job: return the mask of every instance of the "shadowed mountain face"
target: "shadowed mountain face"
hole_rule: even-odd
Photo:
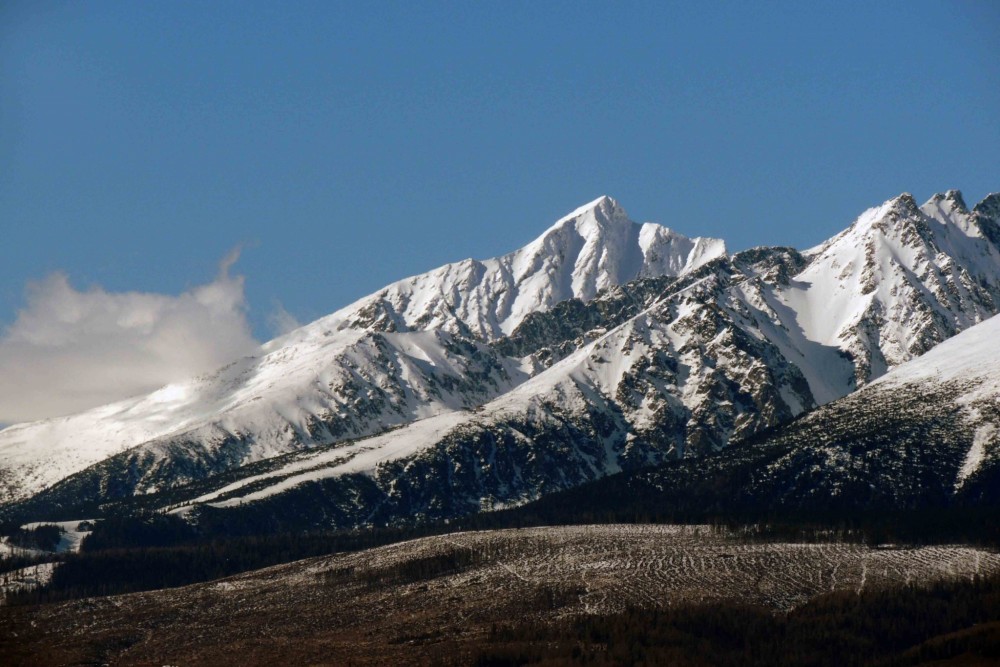
[[[524,510],[547,521],[565,521],[574,516],[621,517],[640,516],[683,517],[687,519],[769,517],[788,520],[805,517],[865,525],[880,524],[879,514],[931,518],[940,514],[953,522],[967,514],[970,527],[979,522],[978,532],[998,540],[996,517],[1000,507],[1000,356],[996,352],[1000,334],[999,315],[948,340],[921,357],[900,366],[855,393],[819,408],[792,422],[753,437],[707,457],[671,463],[658,468],[614,476],[540,501]],[[937,529],[949,534],[948,526],[910,526],[903,532],[926,539]],[[958,535],[969,526],[956,526]]]
[[[528,246],[496,260],[459,262],[398,283],[274,341],[213,375],[73,417],[0,430],[0,479],[15,516],[78,514],[109,500],[136,502],[195,516],[281,515],[294,510],[306,525],[341,527],[451,517],[521,503],[612,474],[675,460],[705,457],[865,387],[863,391],[794,423],[791,428],[854,414],[897,395],[913,398],[885,407],[909,416],[921,396],[947,412],[955,384],[872,395],[888,369],[904,370],[922,353],[1000,311],[1000,232],[995,194],[969,211],[955,190],[919,206],[906,194],[865,212],[845,231],[814,249],[758,248],[728,256],[721,241],[686,238],[662,226],[632,223],[613,199],[600,199],[564,218]],[[891,490],[874,483],[887,502],[907,503],[909,498],[974,493],[979,473],[992,465],[956,439],[945,448],[925,443],[927,473]],[[772,499],[838,496],[836,485],[802,473],[790,482],[757,484]],[[857,485],[917,473],[908,454],[888,455],[858,472]],[[837,471],[840,453],[797,449],[794,467]],[[937,415],[935,422],[991,447],[989,431]],[[923,433],[914,414],[898,426],[915,440]],[[986,402],[967,410],[991,414]]]

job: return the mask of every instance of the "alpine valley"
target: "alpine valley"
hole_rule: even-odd
[[[507,255],[483,261],[465,260],[399,282],[262,346],[258,352],[201,377],[77,415],[8,427],[0,432],[0,492],[7,521],[95,519],[134,508],[167,511],[194,524],[337,528],[415,524],[515,506],[620,472],[681,460],[692,475],[739,445],[767,433],[788,444],[821,421],[828,440],[865,406],[887,401],[880,414],[911,426],[942,409],[950,415],[947,430],[971,434],[945,447],[926,441],[927,463],[920,476],[905,464],[890,465],[886,453],[857,444],[848,454],[807,445],[755,471],[766,477],[786,457],[808,460],[812,470],[840,470],[856,459],[875,462],[855,479],[879,498],[911,504],[927,474],[934,478],[933,494],[967,494],[980,468],[997,456],[997,384],[971,398],[955,399],[976,370],[995,370],[1000,304],[1000,194],[991,195],[970,209],[954,189],[920,205],[906,193],[862,213],[846,230],[814,248],[761,247],[729,254],[722,240],[687,237],[659,224],[632,222],[617,201],[603,196],[558,221],[533,242]],[[830,492],[828,478],[799,472],[794,492],[805,498]],[[916,415],[892,404],[896,382],[926,397]],[[927,375],[918,358],[967,328],[972,339],[958,338],[932,358],[942,373]],[[770,499],[788,498],[792,491],[760,483]],[[945,383],[947,370],[970,368]]]

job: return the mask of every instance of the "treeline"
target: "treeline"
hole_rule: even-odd
[[[46,551],[54,551],[60,542],[63,532],[61,528],[55,525],[42,525],[30,529],[18,528],[7,536],[7,543],[16,547]]]
[[[488,527],[604,523],[708,524],[729,528],[765,541],[855,541],[870,544],[895,543],[915,545],[949,543],[961,543],[1000,549],[1000,507],[994,504],[950,506],[927,505],[902,508],[886,504],[845,504],[841,506],[783,506],[740,493],[744,483],[740,470],[728,470],[726,475],[699,476],[694,470],[699,462],[685,463],[689,470],[678,472],[671,467],[616,475],[547,496],[525,506],[469,518],[458,523]]]
[[[179,545],[261,536],[303,533],[336,536],[338,542],[375,546],[399,540],[465,530],[482,530],[541,526],[621,523],[652,524],[706,524],[729,529],[753,541],[847,541],[871,544],[896,543],[912,545],[958,543],[1000,548],[1000,509],[994,506],[918,507],[907,509],[888,507],[807,508],[762,506],[751,500],[730,497],[723,502],[714,502],[717,496],[704,489],[676,488],[646,478],[647,472],[628,475],[617,475],[547,496],[521,507],[440,521],[412,521],[394,528],[380,527],[336,531],[319,529],[312,521],[300,522],[293,506],[285,513],[274,511],[262,522],[252,505],[231,515],[219,516],[208,507],[191,523],[175,515],[153,512],[111,517],[100,521],[83,543],[84,551]],[[246,523],[231,520],[243,517]]]
[[[655,505],[642,505],[640,496],[635,507],[624,503],[594,512],[583,511],[575,499],[584,489],[558,494],[522,508],[473,516],[456,522],[351,531],[291,531],[257,535],[218,536],[204,531],[174,515],[155,513],[110,518],[97,523],[78,554],[63,554],[50,582],[44,588],[10,594],[9,604],[28,604],[167,588],[208,581],[260,568],[316,556],[357,551],[408,540],[459,531],[595,523],[705,523],[744,542],[838,542],[916,544],[961,542],[1000,547],[995,531],[1000,523],[990,511],[911,511],[849,517],[835,515],[790,517],[751,514],[722,516],[657,512]],[[358,574],[373,579],[416,576],[410,569],[422,576],[435,570],[459,569],[475,564],[477,555],[457,553],[401,566],[405,572]]]
[[[459,572],[487,562],[487,558],[479,552],[469,548],[457,548],[445,552],[417,558],[381,567],[355,569],[350,572],[353,578],[371,587],[402,585],[419,581],[424,581]],[[332,572],[326,576],[327,583],[340,579],[341,572]]]
[[[486,639],[467,653],[465,662],[480,667],[500,667],[537,664],[554,665],[651,665],[741,667],[888,665],[920,664],[962,656],[965,664],[989,664],[1000,661],[1000,576],[969,581],[940,583],[928,587],[904,586],[888,589],[834,593],[819,597],[788,613],[775,614],[766,609],[736,604],[683,605],[659,610],[633,609],[617,614],[579,616],[542,623],[526,619],[495,625]]]
[[[38,589],[7,594],[7,604],[32,604],[161,589],[208,581],[248,571],[316,556],[361,550],[448,531],[447,525],[408,529],[385,528],[365,531],[335,532],[293,532],[220,538],[202,535],[192,526],[176,516],[160,514],[147,514],[128,517],[118,517],[96,523],[93,531],[84,541],[80,553],[64,554],[49,583]]]

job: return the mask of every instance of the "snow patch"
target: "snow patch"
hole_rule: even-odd
[[[993,440],[997,433],[997,427],[992,424],[983,424],[976,429],[972,443],[964,459],[957,476],[955,487],[956,491],[962,487],[967,479],[980,468],[985,458],[987,444]]]

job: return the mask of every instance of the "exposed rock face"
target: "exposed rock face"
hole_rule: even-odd
[[[838,512],[956,507],[986,509],[1000,507],[1000,357],[995,353],[1000,336],[1000,316],[996,316],[939,345],[925,355],[896,368],[881,379],[788,425],[691,465],[665,468],[620,481],[623,488],[604,490],[605,494],[628,496],[667,490],[677,502],[718,503],[733,510],[744,508],[773,511],[789,508]]]

